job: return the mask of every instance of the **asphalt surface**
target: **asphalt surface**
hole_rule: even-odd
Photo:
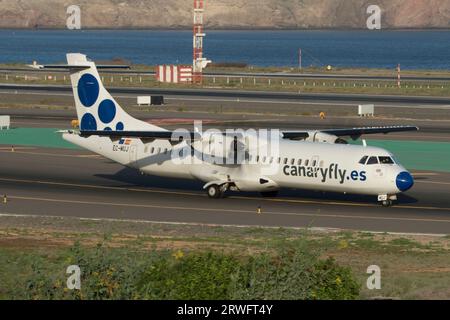
[[[335,228],[385,232],[395,232],[437,234],[450,234],[450,174],[427,172],[415,172],[416,184],[411,191],[401,196],[397,205],[391,208],[383,208],[371,197],[334,194],[296,190],[284,190],[278,198],[264,199],[253,193],[230,193],[226,199],[210,200],[201,189],[202,184],[194,181],[168,179],[141,175],[135,170],[122,167],[108,160],[84,151],[59,149],[48,149],[28,147],[18,147],[12,153],[9,146],[1,146],[0,151],[0,194],[7,195],[7,203],[0,204],[0,212],[4,214],[39,215],[127,219],[163,222],[251,226]],[[257,207],[262,208],[262,214],[257,214]]]
[[[364,103],[401,103],[409,105],[433,105],[446,106],[450,105],[450,97],[404,96],[374,95],[352,94],[335,94],[301,93],[274,92],[262,91],[224,90],[206,89],[179,89],[157,88],[119,87],[112,87],[107,89],[111,94],[116,95],[130,94],[135,95],[162,95],[186,97],[223,98],[258,100],[308,102],[315,103],[319,102],[346,103],[350,102],[355,104]],[[7,90],[17,92],[40,92],[48,94],[55,93],[72,93],[72,86],[62,85],[33,85],[11,84],[0,84],[0,90]]]

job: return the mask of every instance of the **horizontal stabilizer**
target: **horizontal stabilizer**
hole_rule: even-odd
[[[82,70],[87,69],[91,67],[90,65],[29,65],[30,67],[41,70]],[[126,65],[97,65],[96,68],[99,69],[108,69],[112,70],[117,69],[130,69],[130,66]]]

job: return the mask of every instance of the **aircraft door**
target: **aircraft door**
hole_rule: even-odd
[[[137,164],[137,146],[133,145],[131,147],[130,145],[129,155],[129,159],[130,165],[134,165]]]

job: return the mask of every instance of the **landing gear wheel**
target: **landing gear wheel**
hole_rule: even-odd
[[[220,187],[219,186],[214,184],[214,185],[209,186],[207,189],[207,193],[209,198],[216,199],[221,198],[223,194]]]
[[[382,206],[385,207],[391,207],[393,205],[393,201],[391,200],[386,200],[382,201]]]
[[[266,198],[270,198],[277,197],[278,193],[278,191],[272,191],[268,192],[261,192],[262,197]]]

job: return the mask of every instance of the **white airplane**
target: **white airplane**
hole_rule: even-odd
[[[81,54],[67,54],[68,65],[60,66],[70,72],[76,108],[81,130],[63,131],[63,139],[128,167],[135,168],[144,174],[167,177],[199,180],[205,183],[204,188],[210,198],[220,198],[227,190],[260,192],[264,196],[275,196],[281,188],[286,188],[377,196],[383,206],[391,206],[397,195],[410,189],[414,183],[413,177],[394,157],[390,152],[380,148],[347,144],[343,137],[357,138],[364,134],[371,134],[418,130],[418,127],[377,127],[312,131],[284,132],[275,131],[265,136],[257,133],[238,133],[170,131],[134,118],[125,112],[103,86],[96,65]]]

